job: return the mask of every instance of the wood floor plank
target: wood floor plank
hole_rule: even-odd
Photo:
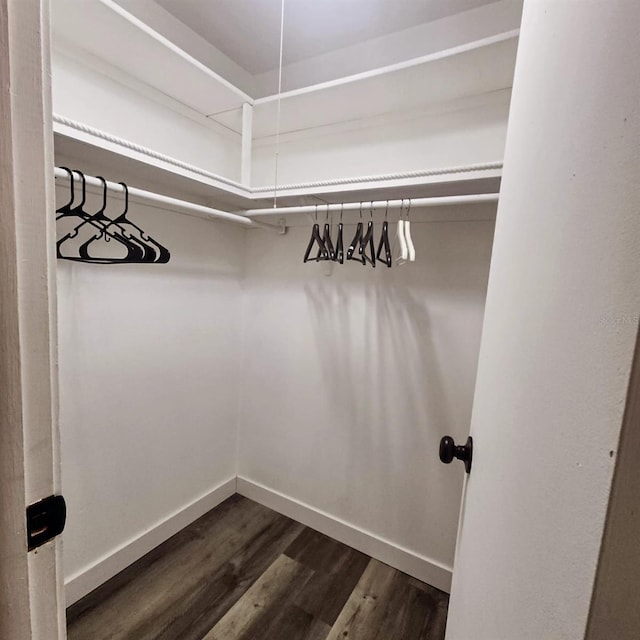
[[[411,616],[415,619],[416,615],[420,612],[425,612],[425,616],[428,620],[429,629],[427,634],[417,635],[408,635],[414,634],[413,627],[414,622],[407,622],[407,631],[408,637],[425,638],[433,638],[437,640],[445,637],[445,631],[449,600],[449,595],[432,586],[422,582],[409,576],[408,583],[412,593],[411,597],[412,601],[408,606],[407,611],[407,616]]]
[[[344,545],[339,563],[328,572],[317,570],[312,577],[293,597],[293,603],[302,609],[332,627],[366,568],[370,558]]]
[[[234,640],[324,640],[329,632],[331,627],[293,604],[284,603],[280,608],[273,611],[271,616],[265,616],[256,622],[240,637]]]
[[[274,608],[282,607],[283,603],[290,597],[292,591],[303,585],[313,574],[312,570],[284,555],[280,555],[274,562],[219,621],[202,640],[228,640],[232,638],[240,638],[260,619],[271,614]]]
[[[315,573],[313,577],[294,597],[293,603],[303,610],[331,626],[334,623],[369,562],[370,558],[356,550],[312,529],[306,528],[284,553],[313,569]]]
[[[309,528],[305,528],[286,550],[285,554],[316,571],[331,573],[338,569],[343,561],[345,552],[349,547],[319,532]],[[352,550],[356,554],[360,553]],[[365,558],[364,554],[359,554]]]
[[[390,586],[387,595],[383,596],[381,604],[384,608],[384,613],[376,638],[387,640],[403,640],[407,638],[441,640],[444,636],[444,626],[440,624],[441,620],[440,615],[441,611],[429,592],[415,587],[409,584],[408,576],[397,571],[394,580]]]
[[[409,593],[403,604],[402,623],[403,637],[419,640],[443,640],[445,636],[445,631],[448,606],[448,595],[433,588],[430,588],[434,593],[422,588],[417,588],[409,584],[408,587]]]
[[[376,638],[378,629],[383,621],[384,613],[383,598],[387,593],[395,578],[395,570],[373,559],[369,563],[363,574],[327,637],[327,640],[372,640]]]
[[[442,592],[416,580],[372,558],[326,640],[444,640],[448,596]]]
[[[171,552],[154,554],[152,562],[144,558],[130,568],[127,582],[119,581],[118,588],[105,587],[106,597],[101,601],[99,592],[91,598],[92,608],[82,603],[79,614],[70,616],[68,631],[69,640],[160,640],[200,640],[271,563],[303,529],[302,525],[248,500],[241,499],[216,514],[212,512],[180,534],[180,544],[173,541],[165,547]]]

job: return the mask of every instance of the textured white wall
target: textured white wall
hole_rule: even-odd
[[[301,264],[311,227],[294,227],[286,236],[273,238],[260,231],[248,231],[244,307],[244,364],[238,473],[242,476],[439,563],[452,565],[463,474],[438,462],[439,437],[449,433],[462,440],[468,432],[494,224],[490,221],[413,223],[413,234],[419,260],[401,268],[366,268],[354,263],[338,265],[328,278],[319,264]],[[354,226],[345,227],[345,242],[350,242]],[[488,219],[495,207],[483,207]]]
[[[510,97],[510,89],[464,100],[456,106],[450,105],[425,111],[391,115],[360,122],[353,122],[284,135],[280,138],[278,172],[278,183],[283,184],[346,177],[370,175],[498,161],[503,158]],[[253,151],[252,184],[258,186],[273,184],[276,148],[272,137],[255,142]]]
[[[173,252],[167,265],[96,265],[58,261],[58,284],[61,452],[63,490],[70,509],[64,537],[65,576],[68,581],[236,474],[236,424],[238,389],[238,359],[243,229],[133,204],[130,217]],[[58,202],[67,198],[67,188],[58,188]],[[97,199],[92,195],[90,212]]]
[[[575,2],[533,1],[525,4],[513,96],[472,423],[476,454],[467,488],[465,513],[457,552],[447,634],[448,640],[573,640],[584,637],[624,410],[640,310],[640,184],[637,177],[640,142],[640,87],[635,62],[640,58],[640,4],[632,2],[581,1],[578,20]],[[598,638],[639,637],[602,630]]]

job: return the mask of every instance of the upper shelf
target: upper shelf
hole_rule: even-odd
[[[253,102],[252,98],[111,0],[56,0],[55,9],[52,13],[52,25],[55,38],[77,49],[83,50],[124,71],[136,79],[176,99],[202,114],[207,115],[221,110],[238,108],[245,102]]]
[[[84,51],[126,73],[137,81],[153,88],[238,133],[242,133],[242,104],[253,104],[253,139],[264,138],[276,134],[278,104],[280,104],[280,132],[285,133],[372,117],[393,112],[406,111],[511,87],[516,56],[518,29],[512,29],[471,41],[465,44],[361,73],[255,100],[112,0],[56,0],[52,16],[53,32],[57,43],[76,51]]]
[[[308,87],[256,100],[253,106],[253,139],[276,135],[278,102],[280,102],[280,133],[288,133],[343,122],[373,117],[393,112],[414,110],[418,108],[509,88],[512,86],[519,30],[512,30],[495,36],[371,71]],[[210,116],[214,120],[237,132],[242,130],[241,111],[236,109]]]

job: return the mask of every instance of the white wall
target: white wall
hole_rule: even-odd
[[[58,261],[59,358],[60,373],[60,426],[62,442],[63,491],[68,503],[69,517],[63,540],[68,602],[70,603],[118,571],[235,490],[236,462],[236,425],[238,394],[238,357],[243,237],[243,229],[132,203],[130,217],[171,250],[171,261],[165,265],[98,265]],[[58,203],[67,197],[67,187],[58,189]],[[123,202],[110,198],[117,210]],[[231,479],[219,492],[214,490]]]
[[[468,428],[493,230],[493,206],[443,211],[463,221],[420,223],[421,212],[414,212],[413,234],[420,260],[402,268],[369,270],[354,264],[338,266],[329,278],[318,264],[302,265],[309,225],[291,228],[285,237],[237,228],[133,204],[131,216],[173,251],[169,265],[89,265],[58,261],[58,296],[63,490],[69,506],[69,521],[64,537],[68,604],[73,602],[235,490],[234,476],[325,513],[328,521],[343,521],[347,529],[383,543],[363,550],[382,556],[445,589],[449,587],[463,474],[437,462],[438,441],[445,433],[463,441]],[[348,535],[346,541],[361,547],[361,538]],[[67,196],[67,188],[58,188],[59,203]],[[92,193],[89,209],[96,208],[98,194]],[[354,227],[346,226],[345,241],[349,242]],[[239,453],[236,459],[236,440],[240,423]],[[110,199],[116,210],[122,201]]]
[[[493,233],[492,206],[474,206],[477,221],[412,223],[418,261],[400,268],[366,268],[354,263],[338,265],[328,278],[322,265],[301,263],[311,227],[294,227],[286,236],[273,238],[261,231],[248,231],[244,299],[244,358],[238,474],[252,485],[263,485],[247,495],[270,499],[277,492],[285,496],[278,504],[304,518],[291,501],[297,501],[328,516],[324,521],[343,521],[366,535],[345,538],[353,545],[362,547],[367,536],[387,540],[389,547],[407,550],[405,569],[449,588],[443,572],[451,571],[463,477],[462,469],[442,465],[438,459],[439,439],[447,433],[462,441],[468,432]],[[349,244],[355,227],[345,227],[345,243]],[[340,527],[329,524],[329,531],[340,538]]]
[[[503,157],[510,96],[509,89],[460,101],[455,105],[445,105],[431,109],[330,126],[281,136],[279,149],[278,182],[284,184],[347,177],[370,175],[500,161]],[[252,186],[273,185],[274,175],[275,140],[271,137],[253,142]]]
[[[472,423],[475,448],[474,467],[468,483],[447,628],[447,640],[573,640],[584,638],[627,398],[640,306],[640,185],[637,174],[640,143],[640,89],[635,62],[640,58],[640,6],[637,2],[580,2],[580,19],[576,20],[576,3],[535,0],[525,4],[513,96]],[[620,586],[604,596],[622,593],[633,602],[609,612],[598,610],[590,638],[637,638],[637,602],[637,576],[627,577],[638,566],[636,559],[616,576]],[[637,488],[624,508],[638,511]],[[605,624],[610,613],[623,615],[612,627]]]
[[[231,179],[240,180],[240,136],[214,123],[205,117],[150,88],[144,86],[104,63],[94,59],[88,54],[71,57],[58,50],[54,50],[52,61],[53,87],[53,113],[71,119]],[[78,61],[85,59],[93,68]]]

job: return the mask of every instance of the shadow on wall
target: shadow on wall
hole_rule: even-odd
[[[341,416],[341,422],[346,426],[345,445],[348,451],[367,450],[373,457],[365,468],[352,459],[345,478],[348,487],[366,484],[368,473],[375,473],[377,486],[385,486],[391,496],[402,490],[405,479],[396,471],[406,464],[406,453],[398,441],[410,439],[415,450],[436,452],[440,436],[452,431],[451,417],[446,408],[446,396],[432,332],[427,301],[411,292],[408,286],[400,284],[362,283],[358,288],[358,295],[354,296],[353,285],[335,282],[315,281],[304,285],[322,377],[328,381],[326,402]],[[440,351],[451,352],[450,345],[440,345]]]
[[[271,239],[261,232],[249,232],[244,291],[244,349],[243,380],[250,393],[243,394],[238,468],[242,476],[403,547],[450,565],[452,561],[463,477],[462,470],[443,466],[438,459],[439,438],[447,433],[460,440],[468,434],[493,233],[493,220],[463,220],[416,224],[414,238],[420,259],[403,267],[366,269],[355,263],[341,265],[302,263],[302,254],[309,240],[309,226],[291,228],[286,236]],[[345,238],[351,238],[354,226],[345,227]]]

